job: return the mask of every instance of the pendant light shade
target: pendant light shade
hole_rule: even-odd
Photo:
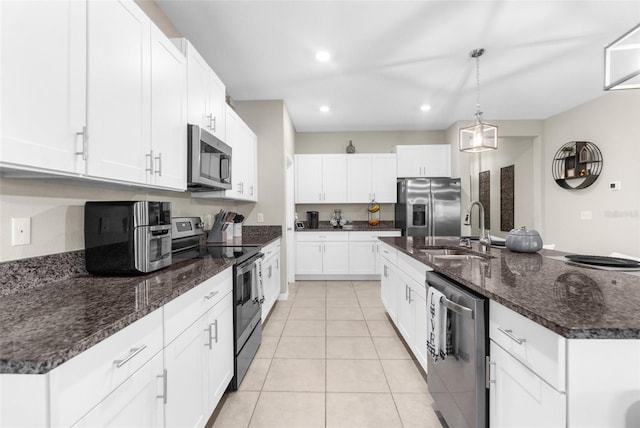
[[[470,57],[477,59],[476,60],[477,105],[477,108],[474,121],[471,126],[461,128],[459,131],[459,150],[465,152],[480,152],[488,150],[493,150],[497,149],[498,127],[487,123],[482,120],[482,113],[480,109],[480,94],[479,71],[479,57],[484,53],[484,49],[476,49],[470,53]]]
[[[621,36],[616,40],[605,47],[604,51],[605,55],[605,75],[604,90],[631,89],[635,89],[640,88],[640,24]]]

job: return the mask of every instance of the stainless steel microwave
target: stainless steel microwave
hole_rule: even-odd
[[[222,190],[231,189],[231,164],[232,148],[220,140],[210,133],[196,125],[188,124],[188,131],[187,190],[194,191],[201,191]]]

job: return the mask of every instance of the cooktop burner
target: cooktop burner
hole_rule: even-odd
[[[216,258],[235,259],[236,263],[240,263],[248,259],[259,252],[259,247],[245,246],[238,247],[238,246],[201,246],[172,254],[172,259],[177,261],[193,259]]]

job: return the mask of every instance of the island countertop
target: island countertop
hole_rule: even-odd
[[[458,239],[447,238],[399,237],[385,237],[379,239],[473,291],[505,306],[566,338],[575,339],[640,339],[640,277],[621,272],[585,267],[551,258],[568,254],[559,251],[543,250],[537,253],[516,253],[504,248],[492,247],[488,254],[489,258],[471,258],[467,259],[438,257],[437,247],[459,247]],[[472,250],[479,251],[478,242],[472,244]]]

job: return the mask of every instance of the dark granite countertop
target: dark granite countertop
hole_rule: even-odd
[[[491,247],[489,255],[493,258],[451,259],[437,257],[437,251],[419,251],[427,246],[450,246],[458,248],[458,239],[405,237],[387,237],[380,240],[393,246],[464,286],[505,306],[566,338],[575,339],[640,339],[640,277],[625,273],[584,267],[551,258],[547,256],[561,256],[568,253],[543,249],[537,253],[515,253],[503,248]],[[480,250],[477,242],[472,245],[474,251]]]
[[[104,277],[89,275],[84,268],[84,253],[80,251],[1,263],[0,272],[17,285],[4,284],[0,298],[0,373],[24,373],[41,374],[47,372],[117,332],[234,264],[234,258],[175,259],[170,267],[146,275],[127,277]],[[243,226],[243,238],[219,244],[227,246],[265,246],[281,237],[282,226]]]
[[[369,225],[367,221],[355,221],[349,224],[353,224],[353,229],[347,229],[335,227],[328,221],[322,221],[318,223],[318,229],[310,229],[307,222],[303,222],[306,228],[302,229],[298,229],[297,232],[319,232],[317,231],[325,232],[329,231],[342,232],[348,232],[352,231],[356,232],[361,231],[401,231],[401,229],[395,227],[393,221],[380,221],[379,225],[373,226]]]

